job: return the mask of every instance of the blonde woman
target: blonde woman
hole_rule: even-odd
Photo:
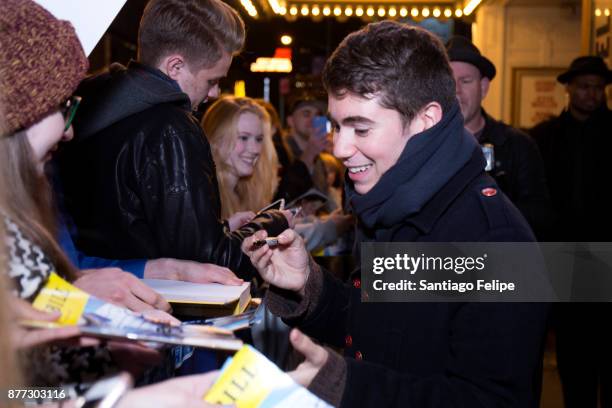
[[[270,118],[266,111],[251,98],[241,98],[230,96],[224,96],[215,102],[206,113],[202,121],[202,125],[209,141],[216,166],[220,192],[222,217],[226,219],[237,212],[256,211],[270,203],[274,195],[278,182],[278,161],[272,140]]]

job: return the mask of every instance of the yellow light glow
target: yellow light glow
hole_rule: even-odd
[[[429,8],[425,7],[426,8],[423,8],[421,12],[422,16],[426,18],[429,17],[430,13],[430,12]]]
[[[301,10],[300,11],[303,16],[305,16],[309,15],[310,10],[309,9],[307,6],[302,6]]]
[[[599,17],[603,14],[602,13],[601,9],[597,8],[595,10],[595,16]]]
[[[363,16],[364,12],[362,7],[357,7],[355,11],[356,16],[360,17]]]
[[[606,17],[610,16],[611,12],[610,14],[610,10],[611,9],[607,8],[604,10],[604,14]]]
[[[433,17],[438,18],[441,16],[441,10],[439,8],[435,8],[433,11]]]
[[[286,16],[287,11],[286,7],[280,7],[279,12],[280,14],[284,16],[285,14]]]
[[[246,95],[246,85],[244,80],[239,80],[234,83],[234,96],[239,97],[245,97]]]
[[[292,71],[292,64],[290,59],[286,58],[270,58],[258,57],[255,62],[251,64],[250,68],[251,72],[283,72],[288,73]]]
[[[458,18],[462,17],[463,13],[461,9],[460,10],[459,8],[455,10],[455,16]]]
[[[244,8],[251,17],[256,17],[257,15],[257,11],[251,0],[240,0],[241,3]]]
[[[337,6],[335,7],[334,8],[333,12],[335,16],[340,16],[342,13],[341,7]]]
[[[268,0],[268,3],[272,9],[275,14],[280,14],[280,5],[278,1],[279,0]]]
[[[345,8],[345,15],[349,17],[352,16],[353,12],[353,9],[349,6]]]
[[[411,16],[414,17],[418,17],[419,13],[418,9],[416,7],[411,9]]]
[[[401,17],[406,17],[408,14],[408,10],[404,7],[401,8],[399,13]]]
[[[389,16],[391,17],[395,17],[397,14],[397,10],[393,7],[391,7],[388,12]]]
[[[289,35],[282,35],[280,39],[280,40],[282,44],[287,46],[291,44],[293,40],[291,36]]]
[[[377,13],[379,17],[384,17],[386,13],[386,10],[382,7],[378,8],[378,9]]]
[[[369,7],[366,11],[367,16],[371,17],[374,16],[375,12],[373,8],[371,7]]]
[[[464,7],[463,12],[464,15],[470,15],[481,2],[483,0],[470,0],[468,4]]]
[[[311,10],[311,14],[314,16],[318,16],[320,14],[320,10],[318,6],[313,6],[313,8]]]
[[[331,10],[329,6],[325,6],[323,9],[323,13],[325,16],[329,16],[331,14]]]
[[[296,6],[292,6],[289,10],[289,14],[293,16],[296,16],[298,13],[298,8]]]
[[[452,10],[448,8],[446,10],[445,8],[444,15],[447,19],[448,18],[452,17]]]

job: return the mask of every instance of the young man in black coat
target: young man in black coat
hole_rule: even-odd
[[[240,213],[225,225],[220,218],[220,201],[216,172],[209,143],[192,111],[206,99],[218,96],[220,79],[226,76],[233,57],[243,46],[245,35],[244,24],[237,12],[220,0],[152,0],[147,5],[139,27],[138,62],[132,61],[128,67],[111,67],[111,72],[85,80],[76,93],[84,99],[74,122],[76,138],[60,157],[59,166],[66,207],[74,220],[77,231],[75,242],[79,249],[90,255],[116,259],[145,258],[176,258],[216,264],[230,268],[243,278],[250,278],[254,270],[240,248],[243,237],[274,220],[281,231],[288,226],[282,213],[266,214],[264,219],[258,218],[246,228],[239,229],[253,214]]]
[[[311,341],[297,330],[290,336],[295,347],[307,358],[292,375],[301,383],[334,405],[350,407],[538,407],[541,378],[541,359],[548,306],[544,304],[460,303],[361,303],[359,271],[353,278],[353,285],[345,285],[317,266],[304,249],[304,244],[291,229],[280,234],[278,247],[251,245],[266,234],[262,231],[245,240],[243,247],[264,279],[272,285],[266,299],[269,309],[316,339],[344,349],[344,357]],[[334,153],[347,167],[347,194],[358,221],[358,242],[423,242],[532,241],[534,237],[523,217],[484,171],[484,157],[474,138],[464,130],[461,113],[456,101],[453,76],[443,45],[428,31],[394,22],[373,23],[347,37],[328,60],[323,77],[328,94],[329,112],[334,128]]]
[[[481,105],[488,92],[489,85],[496,75],[496,68],[490,60],[481,54],[477,47],[469,40],[460,36],[455,36],[447,43],[447,50],[456,85],[457,98],[465,121],[465,127],[477,140],[481,146],[490,145],[493,157],[487,169],[488,173],[493,177],[501,189],[523,214],[540,240],[553,221],[551,214],[550,200],[543,163],[537,145],[528,135],[517,129],[493,118],[485,112]]]

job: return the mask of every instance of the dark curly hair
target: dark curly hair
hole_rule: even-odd
[[[455,84],[445,49],[441,41],[431,33],[421,28],[391,21],[384,21],[370,24],[346,37],[327,61],[323,74],[324,86],[328,92],[338,97],[351,93],[367,98],[379,96],[383,107],[396,110],[401,114],[404,123],[409,123],[420,109],[430,102],[437,102],[441,105],[443,112],[447,112],[455,101]]]

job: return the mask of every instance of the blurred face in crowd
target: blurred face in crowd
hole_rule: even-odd
[[[234,170],[237,177],[247,177],[252,175],[254,171],[255,165],[261,154],[263,147],[263,124],[261,118],[252,112],[242,112],[239,117],[237,128],[238,133],[234,148],[231,152],[227,160],[227,164]]]
[[[353,181],[356,192],[360,194],[366,194],[376,185],[384,173],[392,167],[397,161],[409,139],[416,134],[424,130],[419,121],[414,119],[410,124],[404,125],[400,113],[395,110],[382,107],[378,96],[368,99],[347,92],[341,99],[330,93],[329,97],[329,115],[332,122],[334,142],[334,154],[343,164],[347,168],[349,178]]]
[[[590,115],[605,103],[605,79],[601,76],[593,74],[577,75],[567,84],[566,88],[569,95],[570,108],[584,115]]]
[[[191,108],[196,109],[201,103],[206,101],[210,98],[216,98],[220,95],[219,81],[226,76],[232,62],[232,58],[231,54],[224,52],[221,58],[210,68],[195,69],[185,62],[184,65],[185,69],[178,70],[174,77],[182,91],[188,95],[193,107]]]
[[[481,76],[479,69],[475,66],[465,62],[455,61],[450,62],[456,84],[456,93],[462,114],[463,114],[466,128],[470,128],[470,125],[480,118],[481,112],[481,103],[488,91],[489,85],[489,79]]]
[[[315,116],[324,114],[315,105],[303,105],[295,110],[289,118],[287,119],[293,133],[294,134],[305,140],[309,140],[311,136],[313,136],[315,130],[313,124],[313,120]]]
[[[62,141],[70,141],[73,137],[73,130],[71,126],[65,131],[65,121],[64,117],[60,111],[56,111],[43,119],[26,130],[26,135],[32,149],[35,161],[41,173],[44,171],[44,164],[51,159],[53,152],[58,149],[58,144]]]

